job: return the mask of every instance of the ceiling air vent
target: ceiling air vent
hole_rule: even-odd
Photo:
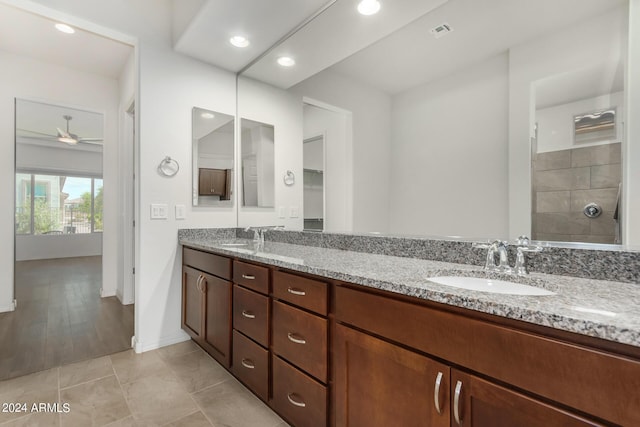
[[[443,23],[443,24],[437,26],[430,31],[433,36],[437,39],[442,37],[448,34],[453,31],[452,27],[447,23]]]

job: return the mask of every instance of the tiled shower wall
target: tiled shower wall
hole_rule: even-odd
[[[537,154],[533,161],[532,238],[536,240],[565,241],[600,243],[615,243],[616,229],[616,222],[613,217],[616,208],[619,184],[621,180],[621,143],[602,145],[541,153]],[[584,206],[592,202],[597,203],[604,210],[598,218],[591,219],[584,215],[583,210]]]

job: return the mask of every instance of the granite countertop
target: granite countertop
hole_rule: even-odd
[[[639,347],[640,341],[640,284],[598,280],[534,273],[525,278],[493,276],[493,278],[509,280],[540,287],[553,291],[556,295],[544,296],[523,296],[474,291],[437,284],[426,278],[446,275],[485,277],[485,272],[477,266],[315,247],[267,241],[259,248],[249,239],[213,239],[209,237],[183,237],[178,240],[182,245],[311,274],[477,311]]]

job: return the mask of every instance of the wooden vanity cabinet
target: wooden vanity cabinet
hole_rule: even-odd
[[[412,427],[446,427],[450,425],[450,405],[449,401],[450,367],[419,354],[342,325],[335,325],[334,353],[335,391],[333,400],[336,417],[336,426],[345,426],[356,427],[360,426],[377,427],[395,426]]]
[[[230,170],[199,168],[198,193],[201,196],[220,196],[220,200],[228,200],[229,198],[231,181],[230,176]]]
[[[231,276],[231,260],[220,256],[184,247],[183,253],[182,304],[182,327],[195,341],[224,366],[229,368],[231,359],[231,308],[232,298],[231,289],[232,283],[228,280]]]
[[[270,273],[268,268],[241,261],[235,259],[233,266],[233,360],[231,372],[261,399],[267,402],[269,397],[270,372],[269,345],[271,317],[270,300],[268,295],[270,287]]]
[[[581,417],[577,415],[529,397],[467,373],[451,369],[451,414],[452,426],[459,427],[572,427],[601,426],[605,425]]]
[[[280,271],[273,272],[272,310],[272,386],[273,390],[270,402],[273,408],[284,418],[296,427],[318,427],[327,425],[328,415],[328,355],[329,345],[328,336],[329,322],[327,318],[328,285],[320,281]]]

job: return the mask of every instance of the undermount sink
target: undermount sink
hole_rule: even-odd
[[[460,276],[439,276],[427,278],[429,281],[443,285],[476,291],[503,294],[537,296],[544,296],[555,295],[555,293],[548,290],[533,286],[489,278],[466,277]]]

